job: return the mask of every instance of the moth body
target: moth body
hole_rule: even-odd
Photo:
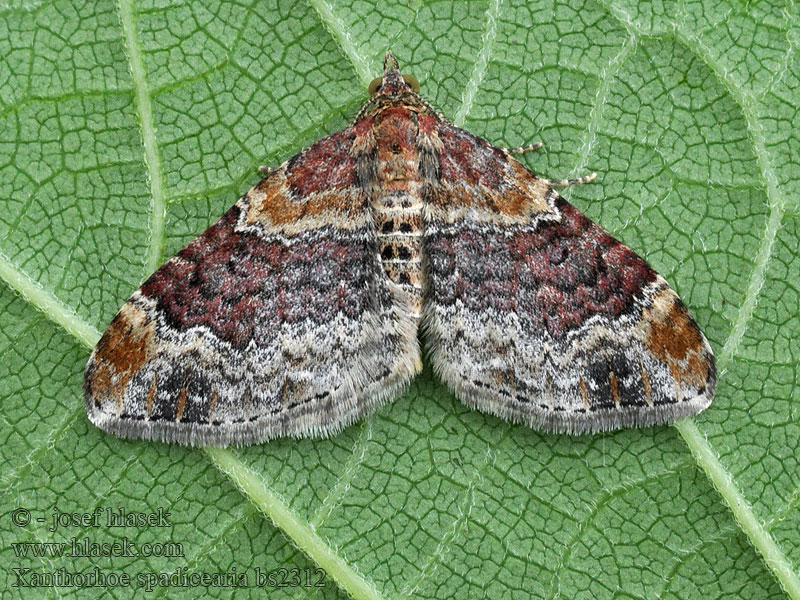
[[[418,133],[413,113],[386,109],[375,116],[375,170],[375,181],[367,182],[366,188],[371,194],[371,211],[377,237],[382,265],[387,277],[399,287],[406,300],[407,311],[418,320],[422,313],[425,282],[423,263],[423,188],[419,170],[419,155],[416,141]]]

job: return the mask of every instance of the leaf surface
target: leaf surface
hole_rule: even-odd
[[[800,377],[799,132],[800,38],[796,6],[774,2],[748,3],[448,1],[426,2],[190,2],[55,2],[10,5],[0,10],[0,183],[5,204],[0,216],[0,418],[4,586],[17,598],[102,596],[102,588],[16,588],[13,569],[128,572],[134,583],[108,588],[114,598],[134,597],[138,574],[247,572],[250,588],[158,586],[153,597],[263,597],[254,573],[296,568],[311,575],[320,564],[329,570],[325,587],[272,587],[276,597],[348,597],[338,584],[360,598],[800,598]],[[499,145],[514,146],[542,140],[546,150],[523,157],[532,170],[552,178],[598,172],[600,181],[565,192],[574,204],[645,257],[680,293],[713,344],[721,367],[718,394],[709,411],[682,425],[582,437],[545,435],[466,409],[426,370],[403,397],[329,440],[279,440],[246,449],[207,451],[112,438],[90,425],[84,415],[80,380],[89,349],[121,304],[151,271],[211,223],[257,179],[256,166],[279,163],[323,135],[345,126],[357,110],[388,48],[420,82],[423,95],[457,123]],[[68,542],[72,537],[93,542],[180,543],[181,556],[45,557],[19,556],[21,542]],[[54,507],[66,513],[111,510],[170,513],[168,527],[49,526]],[[16,527],[11,514],[17,507],[32,511],[31,524]]]

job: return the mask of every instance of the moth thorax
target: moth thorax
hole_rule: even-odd
[[[380,257],[387,277],[399,286],[408,298],[409,311],[418,318],[421,313],[423,293],[425,283],[422,265],[422,234],[423,230],[422,211],[423,203],[412,182],[407,190],[399,191],[377,192],[372,201],[372,211],[375,228],[378,237]]]

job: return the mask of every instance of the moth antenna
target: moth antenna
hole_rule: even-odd
[[[524,146],[516,147],[507,147],[503,149],[506,153],[511,154],[523,154],[523,153],[540,149],[544,145],[540,142],[536,142]]]
[[[573,179],[559,179],[555,180],[549,179],[540,179],[545,183],[553,187],[564,187],[572,185],[587,183],[593,181],[597,176],[596,172],[588,175]]]

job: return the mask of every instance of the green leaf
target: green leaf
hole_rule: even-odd
[[[278,597],[347,597],[341,586],[358,598],[800,598],[800,372],[799,205],[800,22],[794,4],[609,1],[557,4],[502,0],[459,2],[256,2],[74,2],[28,2],[0,9],[0,243],[0,382],[3,588],[14,598],[103,596],[104,588],[18,588],[14,570],[129,573],[134,583],[107,588],[114,598],[141,597],[136,574],[247,573],[250,587],[159,586],[151,597],[264,597],[254,573],[296,568],[304,579],[320,565],[329,571],[325,588],[267,588]],[[113,438],[92,427],[84,416],[80,379],[90,348],[122,302],[158,264],[210,224],[254,182],[258,164],[276,164],[353,117],[388,48],[420,82],[423,95],[462,126],[502,146],[542,140],[546,150],[523,158],[533,170],[553,178],[600,172],[599,182],[567,190],[571,201],[649,260],[679,291],[715,347],[721,369],[718,396],[706,413],[681,425],[582,437],[545,435],[466,409],[426,370],[405,395],[330,440],[280,440],[244,449],[206,451]],[[73,537],[84,542],[180,543],[180,556],[40,557],[20,555],[22,542],[68,542]],[[169,512],[168,527],[49,526],[52,512],[81,513],[122,507],[129,512]],[[19,508],[31,511],[30,524],[15,524]]]

